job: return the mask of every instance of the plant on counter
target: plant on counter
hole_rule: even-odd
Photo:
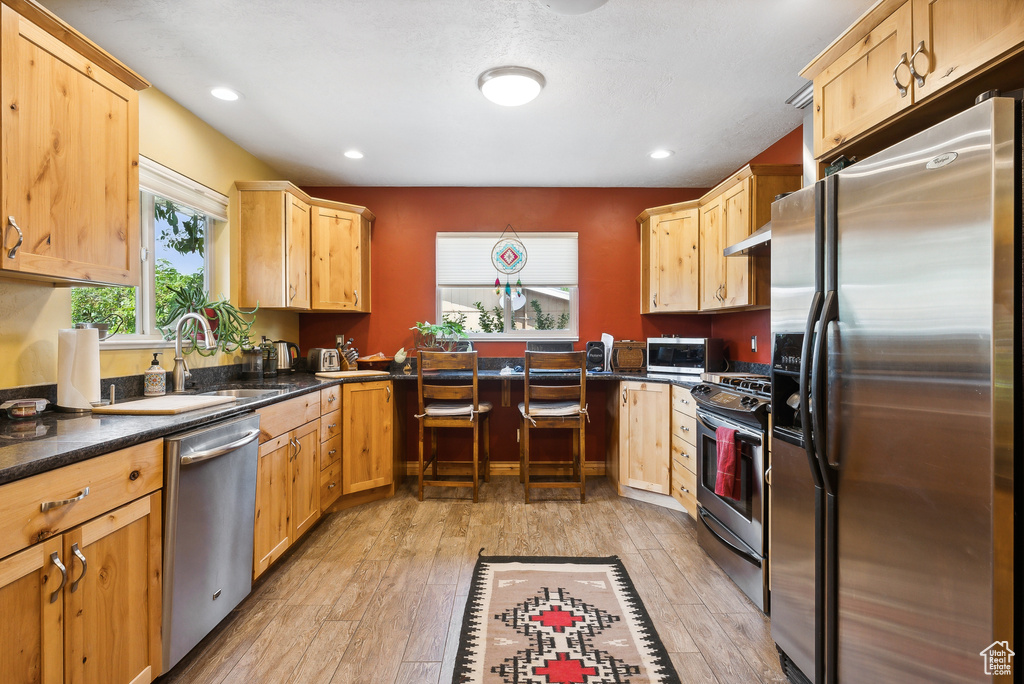
[[[442,322],[434,325],[429,322],[417,322],[411,329],[417,332],[416,348],[424,349],[440,348],[445,351],[453,351],[457,346],[459,341],[464,338],[466,333],[464,326],[466,318],[466,313],[452,314],[445,313],[442,317]]]
[[[178,287],[168,287],[172,293],[166,314],[158,326],[166,339],[174,339],[176,322],[186,313],[197,313],[205,317],[215,335],[216,348],[208,350],[196,343],[204,333],[197,325],[187,325],[183,330],[183,340],[190,342],[189,351],[198,351],[201,356],[212,356],[218,349],[225,352],[250,346],[251,329],[255,321],[254,313],[258,310],[258,306],[250,311],[241,310],[225,299],[211,301],[201,282],[185,282]],[[253,316],[248,320],[244,316]]]

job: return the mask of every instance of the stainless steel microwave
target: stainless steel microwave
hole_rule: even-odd
[[[690,338],[660,337],[647,339],[647,372],[699,375],[704,372],[724,371],[726,365],[723,354],[723,341],[719,338]]]

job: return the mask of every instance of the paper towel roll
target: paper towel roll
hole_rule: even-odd
[[[99,331],[93,327],[89,329],[59,329],[58,334],[57,403],[59,407],[90,410],[92,402],[100,401]]]

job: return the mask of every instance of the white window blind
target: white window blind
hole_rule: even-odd
[[[501,232],[477,233],[457,233],[446,232],[437,234],[436,250],[437,286],[484,286],[493,287],[495,278],[498,274],[491,262],[491,251],[500,236]],[[535,287],[545,286],[564,287],[575,287],[578,283],[578,233],[560,232],[518,233],[527,251],[527,265],[518,273],[508,277],[513,285],[520,278],[524,286]],[[503,285],[506,278],[503,274],[500,278]]]

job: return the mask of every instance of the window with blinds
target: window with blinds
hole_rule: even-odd
[[[578,339],[578,234],[565,232],[518,233],[528,253],[526,266],[518,273],[508,277],[513,296],[507,296],[505,291],[506,277],[497,273],[491,262],[491,250],[502,233],[445,233],[436,234],[437,320],[461,320],[470,339]],[[500,287],[495,288],[495,277],[500,278]],[[516,287],[517,280],[522,280],[521,288]]]

